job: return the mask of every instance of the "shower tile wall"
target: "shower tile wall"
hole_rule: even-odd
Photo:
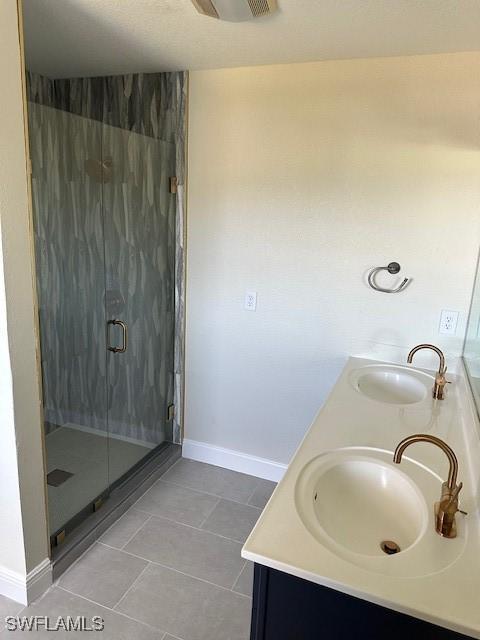
[[[29,107],[32,170],[32,191],[36,239],[37,283],[41,336],[44,406],[46,423],[52,425],[60,425],[71,422],[95,429],[105,430],[106,386],[103,223],[102,218],[102,184],[88,178],[85,169],[85,156],[95,158],[101,156],[101,124],[54,109],[30,103]]]
[[[168,405],[173,402],[174,340],[175,214],[175,198],[169,191],[169,178],[175,171],[175,148],[174,144],[108,126],[104,127],[103,148],[111,158],[111,177],[104,183],[103,194],[105,223],[107,316],[123,319],[129,328],[129,345],[126,353],[108,358],[108,410],[109,432],[135,438],[144,443],[158,444],[166,440],[172,440],[172,434],[165,431]],[[115,342],[115,331],[111,330],[111,341]],[[121,339],[117,330],[117,342]]]
[[[158,432],[159,417],[164,425],[166,406],[175,400],[177,411],[172,433],[166,436],[178,443],[181,438],[181,397],[183,326],[183,248],[184,136],[186,76],[182,72],[52,81],[34,74],[27,74],[29,100],[45,108],[30,108],[34,209],[43,213],[36,221],[42,353],[45,386],[44,395],[47,422],[54,424],[72,422],[95,428],[104,429],[105,349],[103,282],[102,209],[106,219],[105,233],[112,240],[106,253],[107,305],[110,314],[121,314],[126,292],[120,292],[119,281],[128,282],[132,299],[128,299],[129,323],[143,339],[132,343],[124,371],[110,369],[109,427],[111,432],[155,444],[165,435]],[[165,201],[165,184],[172,170],[178,178],[180,187],[176,198]],[[127,370],[138,382],[134,394],[142,399],[141,404],[133,401],[124,377]],[[171,240],[162,255],[155,242],[157,233],[166,233]],[[67,304],[55,302],[51,291],[61,291],[71,296]],[[107,148],[113,162],[110,177],[104,160]],[[136,233],[124,243],[126,225]],[[82,280],[83,273],[95,274],[90,283]],[[73,134],[79,144],[67,144],[67,138]],[[158,280],[158,289],[141,286]],[[88,161],[77,150],[88,149]],[[176,349],[158,348],[173,342]],[[100,139],[103,149],[94,148]],[[148,278],[155,271],[159,278]],[[102,128],[102,136],[94,127]]]

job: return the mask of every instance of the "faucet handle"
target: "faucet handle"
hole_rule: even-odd
[[[441,500],[435,503],[435,529],[438,534],[446,538],[455,538],[457,534],[455,515],[458,510],[458,496],[464,484],[462,483],[457,484],[458,462],[455,453],[447,443],[435,436],[419,433],[421,434],[414,434],[403,439],[396,447],[393,458],[394,463],[398,464],[401,462],[404,451],[409,445],[419,442],[428,442],[437,446],[444,452],[448,459],[449,463],[448,481],[442,483]]]
[[[460,482],[460,483],[455,489],[446,507],[447,510],[450,507],[454,501],[458,499],[458,496],[460,492],[463,487],[463,482]],[[469,512],[463,511],[465,510],[458,509],[458,504],[457,507],[457,511],[467,517],[468,513]]]
[[[447,384],[450,384],[450,381],[446,380],[445,375],[448,367],[444,367],[444,368],[436,372],[435,377],[435,382],[433,390],[433,395],[434,399],[442,400],[444,397],[444,389]]]
[[[460,492],[463,487],[463,482],[460,482],[455,488],[450,498],[447,503],[445,508],[446,510],[450,507],[451,507],[454,502],[458,499],[458,496]]]
[[[463,486],[463,483],[456,485],[452,492],[446,483],[444,483],[442,487],[442,496],[439,502],[435,503],[435,509],[436,531],[442,536],[446,538],[455,538],[457,535],[457,527],[455,519],[455,514],[459,511],[458,506],[458,496]]]

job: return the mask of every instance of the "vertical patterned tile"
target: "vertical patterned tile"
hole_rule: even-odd
[[[180,442],[183,398],[184,208],[186,73],[140,74],[112,77],[51,80],[28,72],[27,77],[33,173],[33,197],[45,412],[48,422],[57,426],[71,422],[102,430],[108,429],[116,435],[131,437],[155,445],[166,439]],[[124,315],[129,321],[131,345],[122,361],[106,351],[105,319]],[[178,176],[180,186],[176,197],[169,193],[169,176]],[[177,409],[174,425],[166,421],[168,405],[175,402]]]

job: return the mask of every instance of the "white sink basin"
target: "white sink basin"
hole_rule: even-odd
[[[350,380],[356,390],[366,396],[377,401],[390,404],[405,405],[418,403],[432,396],[434,377],[423,372],[405,367],[393,365],[369,365],[355,370],[351,373]]]
[[[306,528],[320,543],[342,558],[373,571],[403,576],[424,575],[438,571],[446,566],[460,553],[464,543],[461,536],[455,540],[444,540],[434,531],[433,506],[440,495],[441,479],[425,467],[405,457],[400,466],[394,465],[392,452],[363,448],[349,448],[328,452],[317,457],[303,468],[296,485],[295,500],[297,511]],[[395,543],[397,552],[393,555],[387,554],[383,543]]]
[[[384,553],[381,548],[381,542],[387,540],[395,541],[403,551],[417,540],[428,522],[427,506],[419,491],[405,476],[394,468],[373,460],[353,458],[347,458],[323,469],[317,481],[313,507],[316,519],[327,535],[345,547],[357,553],[380,556]]]

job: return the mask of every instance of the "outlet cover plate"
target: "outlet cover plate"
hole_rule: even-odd
[[[446,310],[442,310],[441,315],[439,331],[440,334],[451,335],[455,335],[457,328],[459,313],[458,311]]]
[[[245,295],[245,309],[249,311],[256,311],[257,301],[257,292],[253,291],[247,291]]]

